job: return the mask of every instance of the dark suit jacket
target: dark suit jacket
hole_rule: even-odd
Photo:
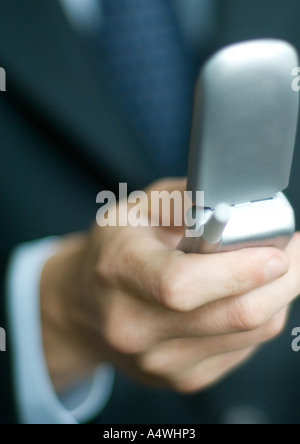
[[[140,189],[159,176],[155,162],[134,134],[130,132],[126,116],[110,88],[106,73],[101,64],[95,63],[94,55],[69,25],[56,0],[0,0],[0,63],[7,71],[7,94],[0,93],[0,192],[1,226],[0,238],[1,278],[3,282],[7,258],[14,245],[41,237],[87,229],[96,216],[95,196],[102,189],[117,190],[118,182],[127,181],[130,189]],[[105,423],[216,423],[229,420],[235,411],[253,413],[253,420],[278,423],[296,423],[300,421],[300,391],[297,379],[300,368],[300,355],[291,352],[291,329],[300,324],[300,310],[295,303],[290,324],[280,338],[262,349],[251,362],[213,388],[195,396],[184,396],[139,386],[122,375],[118,375],[111,401],[98,421]],[[250,38],[272,37],[283,38],[293,43],[300,49],[300,30],[299,21],[300,5],[298,0],[219,0],[219,21],[215,47]],[[11,378],[12,370],[9,365],[10,347],[8,343],[8,353],[0,353],[0,422],[15,422],[14,397]],[[300,208],[297,168],[300,164],[300,149],[297,145],[293,174],[288,194],[299,216]],[[0,326],[7,327],[3,308],[0,317]],[[4,290],[0,299],[4,302]]]

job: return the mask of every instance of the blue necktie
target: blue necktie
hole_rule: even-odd
[[[193,77],[189,59],[186,53],[169,0],[102,0],[104,16],[104,25],[101,31],[101,44],[106,54],[107,64],[113,86],[120,96],[123,106],[132,125],[143,144],[142,149],[148,149],[156,164],[158,173],[162,176],[171,175],[184,175],[186,171],[193,88]]]

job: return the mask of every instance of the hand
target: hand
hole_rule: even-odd
[[[296,234],[285,253],[273,248],[257,248],[213,255],[187,255],[174,249],[183,235],[183,229],[159,227],[110,227],[100,228],[96,225],[87,235],[71,236],[63,241],[61,251],[49,261],[44,270],[41,285],[43,332],[45,351],[50,373],[55,387],[59,390],[93,369],[101,362],[108,362],[141,381],[175,389],[185,393],[200,390],[217,381],[250,357],[260,344],[277,336],[284,327],[290,303],[300,294],[300,235]],[[184,190],[184,181],[160,181],[147,190],[148,196],[151,190]],[[149,217],[146,207],[144,217]]]

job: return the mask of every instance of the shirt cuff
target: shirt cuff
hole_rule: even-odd
[[[89,421],[103,410],[111,394],[114,376],[114,371],[110,365],[101,365],[95,372],[92,378],[81,381],[70,391],[59,398],[54,389],[48,371],[44,355],[41,326],[39,289],[42,271],[48,259],[58,251],[60,243],[58,238],[49,238],[22,245],[15,250],[12,256],[8,272],[7,287],[8,304],[9,332],[11,338],[16,396],[21,422],[27,424],[77,424]]]

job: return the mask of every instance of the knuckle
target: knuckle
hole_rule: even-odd
[[[205,389],[209,386],[211,382],[209,377],[201,376],[203,377],[191,378],[185,378],[173,381],[172,380],[171,387],[172,389],[181,394],[185,395],[189,395],[195,393],[196,393]]]
[[[263,329],[264,329],[264,337],[266,341],[274,339],[280,335],[281,335],[285,328],[287,320],[287,316],[286,313],[280,313],[275,316],[270,320],[267,322]]]
[[[141,353],[141,354],[137,356],[137,364],[140,370],[146,374],[155,372],[155,367],[154,367],[152,358],[146,353]]]
[[[137,362],[138,366],[144,373],[158,376],[162,376],[163,374],[167,373],[167,367],[158,357],[155,353],[150,353],[145,352],[140,354],[137,357]]]
[[[106,245],[102,250],[97,262],[97,266],[96,270],[99,277],[105,282],[111,284],[115,284],[121,276],[126,276],[131,265],[137,264],[137,252],[127,232],[115,232],[114,244],[110,248]]]
[[[228,296],[229,295],[238,295],[243,292],[243,289],[245,285],[245,276],[242,274],[244,273],[234,273],[231,278],[227,283],[226,288]]]
[[[151,336],[147,334],[147,329],[129,316],[127,317],[126,310],[116,310],[107,316],[102,326],[102,335],[105,342],[112,351],[124,355],[133,355],[144,352],[146,348],[150,346],[150,340]]]
[[[99,279],[104,282],[109,283],[113,281],[114,277],[114,268],[112,267],[111,266],[109,261],[104,256],[100,257],[97,264],[95,278]]]
[[[119,354],[126,355],[132,355],[136,354],[140,352],[144,349],[142,342],[128,332],[126,329],[122,328],[122,329],[106,329],[105,339],[110,348],[115,352]]]
[[[259,328],[263,325],[265,321],[265,317],[263,311],[258,307],[253,310],[248,302],[248,298],[235,297],[234,301],[230,300],[227,305],[227,318],[229,326],[233,331],[243,332],[246,331],[253,331]]]
[[[125,238],[122,244],[120,241],[119,256],[122,260],[121,261],[124,267],[125,268],[129,268],[132,264],[136,264],[139,260],[138,252],[137,251],[135,245],[131,240],[130,238],[128,239]]]
[[[166,270],[162,270],[160,283],[159,284],[159,300],[167,309],[178,312],[186,312],[190,311],[194,308],[192,305],[192,301],[189,296],[188,287],[184,273],[179,271],[164,269]]]
[[[171,387],[174,390],[180,394],[185,395],[193,394],[194,393],[199,390],[201,390],[201,387],[197,388],[199,387],[196,388],[190,384],[191,383],[184,381],[185,382],[180,381],[182,382],[174,382]]]

